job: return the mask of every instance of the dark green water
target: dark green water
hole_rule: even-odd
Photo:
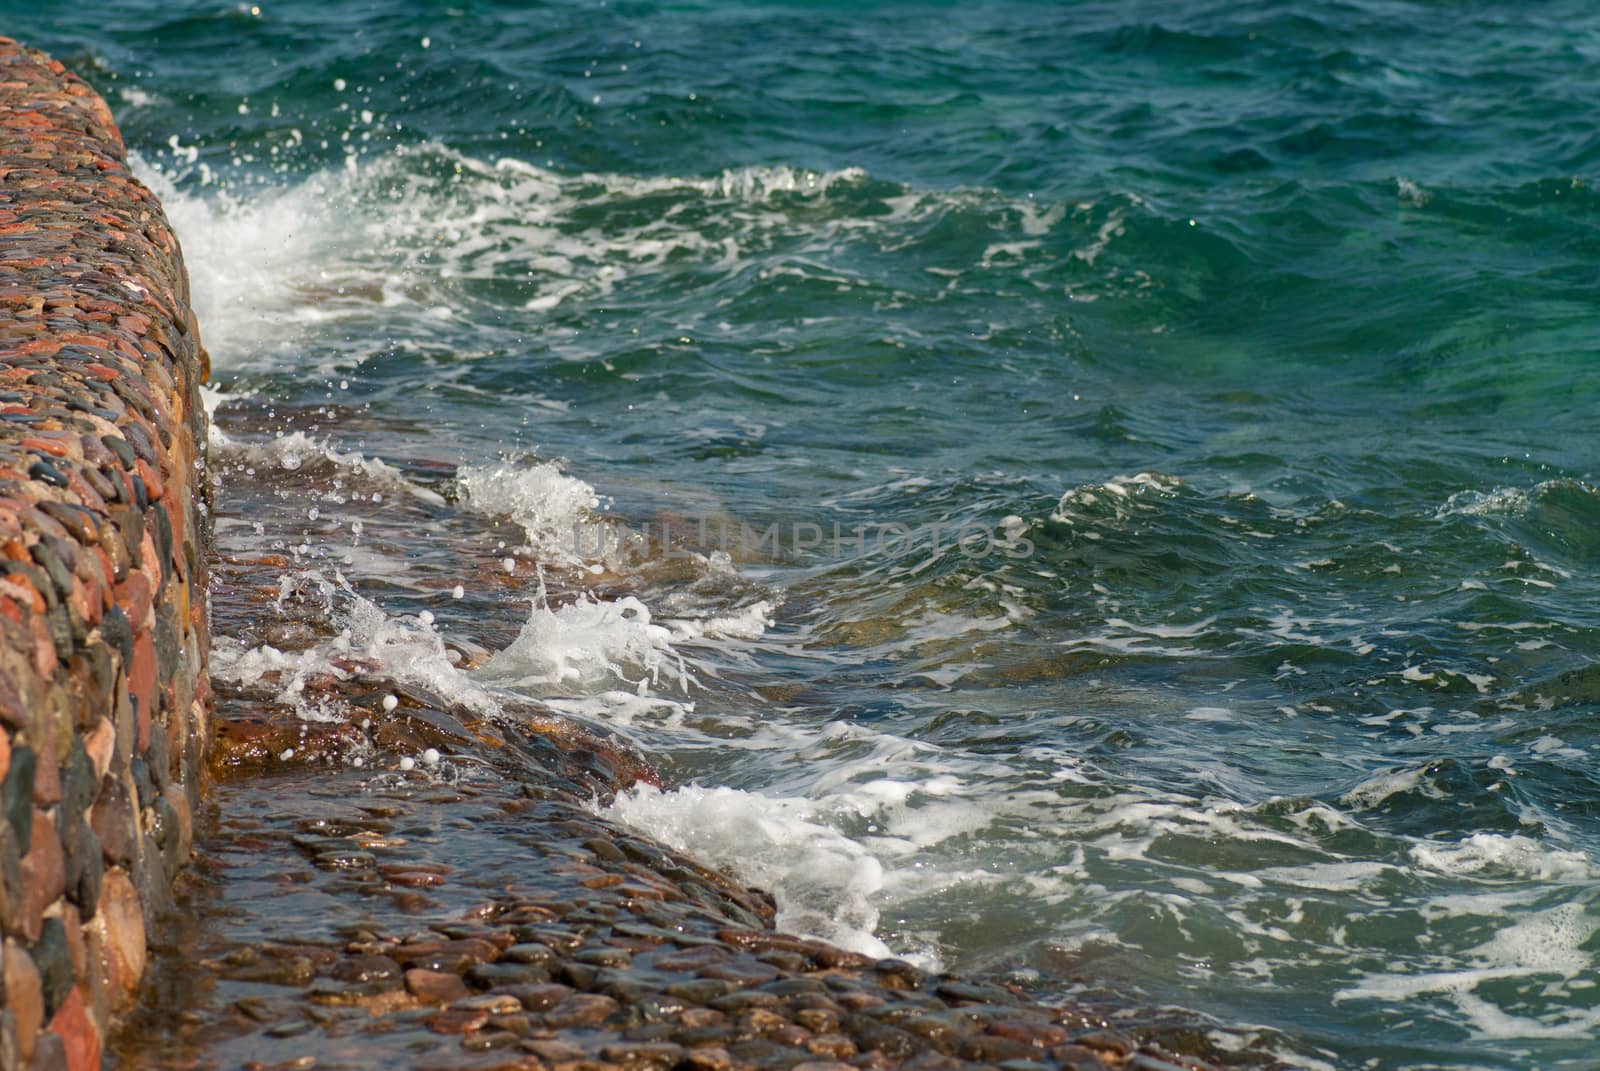
[[[365,538],[322,501],[293,532],[222,525],[225,545],[281,544],[301,577],[343,573],[372,603],[349,610],[355,646],[395,657],[398,676],[435,633],[502,653],[476,675],[435,666],[436,684],[522,690],[639,739],[689,788],[619,803],[622,817],[777,889],[791,927],[964,969],[1009,971],[1042,994],[1108,993],[1137,1006],[1180,1005],[1306,1067],[1594,1069],[1600,1028],[1599,782],[1600,498],[1592,461],[1600,399],[1599,9],[1579,3],[425,4],[155,4],[4,5],[7,31],[53,51],[102,88],[182,235],[228,412],[267,413],[290,444],[218,446],[232,464],[338,464],[359,493],[416,491],[521,522],[535,558],[578,587],[593,488],[611,527],[675,535],[612,558],[590,601],[515,609],[521,633],[484,623],[503,591],[462,575],[463,599],[407,584],[407,562],[443,538],[414,528]]]

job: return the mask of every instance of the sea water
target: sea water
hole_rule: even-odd
[[[323,599],[333,631],[293,650],[250,636],[218,636],[215,672],[225,680],[272,680],[281,707],[309,720],[347,717],[302,686],[355,655],[492,715],[517,696],[624,735],[660,761],[673,787],[624,794],[606,813],[775,891],[782,926],[862,950],[1020,982],[1038,995],[1171,1013],[1224,1048],[1316,1068],[1591,1068],[1599,1065],[1600,732],[1600,497],[1593,462],[1600,393],[1597,335],[1600,13],[1590,5],[1398,2],[852,4],[618,3],[125,3],[8,5],[7,31],[54,52],[103,91],[182,238],[213,374],[222,551],[272,551],[281,596]],[[248,478],[282,490],[271,517],[229,510],[228,485]],[[492,546],[462,535],[467,517],[495,526]]]

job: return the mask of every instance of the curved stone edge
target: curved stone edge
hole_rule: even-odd
[[[0,931],[0,1067],[97,1068],[110,1021],[133,1002],[147,960],[147,929],[171,903],[171,882],[189,853],[209,734],[206,550],[209,540],[204,457],[207,418],[198,393],[208,365],[194,320],[180,248],[157,199],[129,173],[123,141],[102,98],[46,55],[0,36]]]

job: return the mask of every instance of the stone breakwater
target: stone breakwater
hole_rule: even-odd
[[[205,419],[197,391],[206,371],[178,244],[155,197],[130,175],[121,138],[104,102],[85,83],[42,54],[0,37],[0,813],[0,926],[3,930],[0,1067],[96,1068],[112,1018],[133,1003],[147,962],[147,932],[170,902],[172,880],[187,857],[207,747],[205,518],[200,495]]]

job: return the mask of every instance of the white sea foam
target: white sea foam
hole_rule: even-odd
[[[352,675],[344,666],[353,661],[370,665],[372,673],[405,684],[414,685],[487,714],[501,710],[499,698],[454,665],[439,633],[429,624],[415,618],[389,616],[375,604],[351,591],[341,576],[331,580],[313,575],[284,578],[283,594],[322,599],[340,625],[340,632],[300,652],[286,653],[267,645],[252,648],[220,636],[212,652],[211,671],[216,678],[248,686],[268,682],[278,687],[277,698],[307,720],[340,720],[344,713],[305,696],[306,686],[318,676],[345,680]]]
[[[1596,875],[1596,863],[1584,852],[1554,847],[1526,836],[1476,833],[1453,843],[1422,841],[1411,848],[1410,854],[1418,864],[1439,872],[1454,875],[1508,875],[1548,882],[1588,881]]]
[[[701,618],[670,619],[663,622],[670,631],[674,643],[690,643],[710,639],[756,640],[760,638],[774,623],[773,615],[774,607],[770,601],[761,600],[732,612]]]
[[[1145,500],[1148,496],[1171,496],[1184,486],[1179,478],[1159,473],[1141,472],[1131,476],[1114,476],[1096,485],[1086,485],[1068,490],[1061,497],[1049,519],[1058,523],[1073,525],[1095,522],[1092,512],[1108,507],[1116,521],[1126,520],[1136,510],[1147,510],[1155,507]]]
[[[1450,1001],[1460,1019],[1479,1037],[1492,1039],[1585,1038],[1600,1024],[1600,1008],[1561,1007],[1537,1016],[1514,1014],[1495,1001],[1505,999],[1498,987],[1490,997],[1477,991],[1487,983],[1509,979],[1533,981],[1546,996],[1559,994],[1594,968],[1594,956],[1583,947],[1600,926],[1580,904],[1568,904],[1522,916],[1500,928],[1486,941],[1466,951],[1459,959],[1467,965],[1432,971],[1371,973],[1357,983],[1335,991],[1334,1000],[1412,1001],[1423,995],[1437,995]]]
[[[592,485],[566,474],[553,461],[523,465],[508,463],[463,467],[456,473],[461,505],[481,515],[509,517],[524,529],[529,545],[546,561],[575,564],[588,560],[603,559],[612,548],[608,528],[593,515],[601,503]]]
[[[888,956],[891,950],[873,934],[880,918],[876,899],[885,885],[885,867],[866,847],[823,822],[816,804],[806,799],[771,797],[729,788],[682,787],[668,792],[645,786],[618,796],[607,813],[677,849],[728,870],[744,880],[772,891],[778,906],[778,927],[788,932],[818,937],[869,955]]]
[[[482,666],[478,675],[503,687],[560,693],[573,688],[593,692],[625,683],[642,696],[664,677],[684,688],[690,684],[685,667],[671,647],[671,630],[653,622],[650,612],[636,597],[629,596],[611,602],[583,598],[553,610],[539,598],[516,639]]]
[[[1439,519],[1454,516],[1482,517],[1499,515],[1516,516],[1525,515],[1539,503],[1540,499],[1558,490],[1576,490],[1591,496],[1596,495],[1596,488],[1585,482],[1568,479],[1553,479],[1539,482],[1529,487],[1500,487],[1487,492],[1469,489],[1454,493],[1437,509],[1435,516]]]
[[[256,466],[268,466],[288,472],[293,472],[322,463],[359,475],[366,483],[389,490],[400,491],[433,505],[443,505],[445,501],[440,494],[409,479],[400,471],[377,457],[368,457],[357,451],[342,451],[333,446],[330,440],[314,438],[299,430],[262,440],[239,440],[227,435],[212,423],[211,443],[216,460]]]
[[[330,218],[335,212],[330,186],[337,186],[338,178],[315,179],[304,185],[239,196],[219,188],[200,195],[178,185],[170,174],[134,152],[129,155],[135,174],[157,194],[174,229],[182,242],[191,285],[191,298],[205,343],[219,368],[265,350],[287,350],[292,343],[291,325],[316,318],[314,311],[298,312],[297,290],[323,256],[320,248],[327,240]],[[174,152],[182,158],[187,153],[173,141]]]
[[[425,343],[439,333],[434,325],[463,313],[460,279],[522,279],[525,309],[549,315],[568,302],[609,295],[621,281],[683,260],[733,266],[747,243],[766,245],[772,233],[810,226],[793,220],[780,195],[826,196],[831,187],[865,181],[859,169],[820,173],[782,166],[733,169],[711,178],[561,173],[513,158],[486,162],[434,144],[399,148],[369,160],[351,154],[341,168],[326,170],[281,187],[247,190],[232,188],[198,160],[198,153],[174,140],[167,160],[134,159],[135,172],[159,194],[183,245],[193,284],[193,300],[217,367],[236,368],[245,360],[304,359],[303,340],[352,317],[368,317],[378,308],[389,323],[410,319],[409,341]],[[614,227],[595,228],[590,217],[598,205],[674,195],[724,204],[711,223],[687,224],[674,213],[653,213]],[[344,354],[321,372],[353,363],[347,346]]]

